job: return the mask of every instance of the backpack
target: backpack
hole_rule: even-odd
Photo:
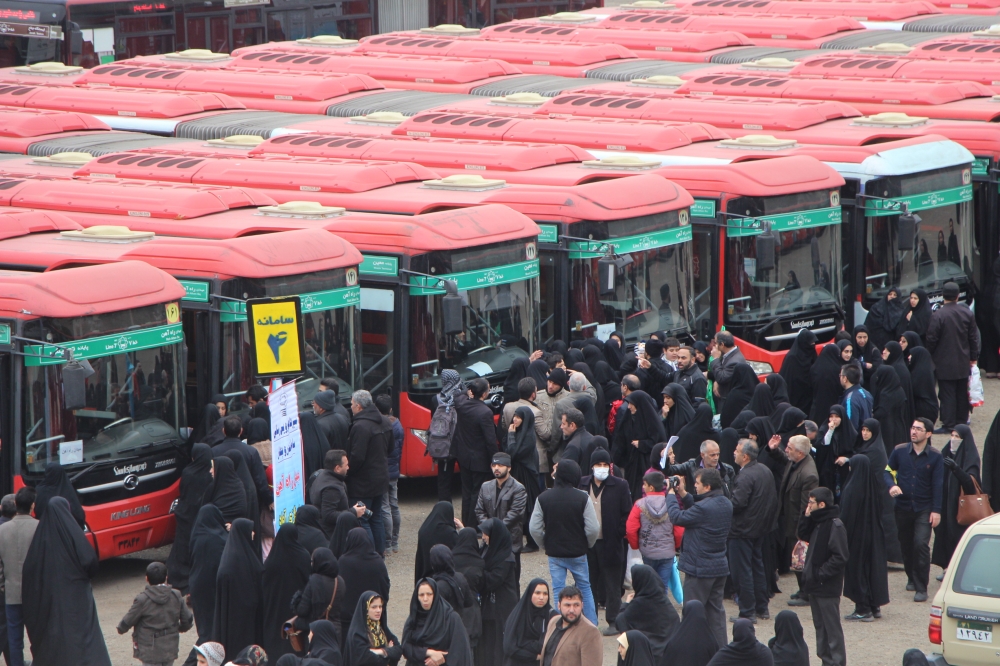
[[[612,402],[610,410],[607,419],[607,425],[609,433],[613,435],[616,427],[617,413],[618,409],[620,408],[624,401],[620,399]]]
[[[435,459],[449,458],[452,440],[457,424],[457,412],[454,406],[450,408],[440,404],[434,411],[428,431],[425,454]]]

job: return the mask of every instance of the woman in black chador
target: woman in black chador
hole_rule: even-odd
[[[530,581],[517,605],[507,618],[504,633],[503,653],[504,657],[503,666],[537,666],[547,627],[547,623],[552,610],[549,585],[545,580],[537,578]]]
[[[386,666],[397,663],[402,655],[402,648],[399,639],[392,633],[387,624],[384,601],[376,592],[366,591],[359,599],[350,625],[346,632],[344,644],[344,663],[351,666]]]
[[[427,659],[443,659],[448,666],[475,666],[465,629],[459,616],[437,593],[437,583],[430,579],[421,579],[416,585],[410,603],[410,613],[405,623],[402,638],[402,647],[407,666],[424,666]]]
[[[221,559],[217,577],[214,628],[214,639],[225,647],[227,657],[235,657],[244,647],[261,643],[262,599],[262,573],[263,565],[253,546],[253,523],[244,517],[232,521],[229,537]]]
[[[228,533],[222,513],[214,504],[205,504],[199,511],[192,530],[190,540],[190,552],[191,566],[189,580],[189,592],[198,635],[198,644],[214,639],[215,594],[217,575],[223,552],[228,539]]]
[[[889,602],[889,595],[881,498],[884,491],[883,469],[873,469],[869,460],[865,455],[858,454],[850,458],[850,474],[843,488],[840,501],[841,517],[847,532],[850,548],[849,557],[846,569],[843,594],[855,603],[854,611],[846,619],[868,621],[881,616],[880,607]]]
[[[197,443],[193,445],[191,454],[192,460],[185,466],[181,476],[179,497],[174,512],[176,526],[173,544],[166,562],[170,584],[173,588],[182,591],[187,591],[191,564],[190,555],[190,535],[196,518],[200,509],[211,494],[213,481],[212,470],[212,450],[207,444]]]
[[[485,576],[479,589],[482,611],[482,632],[476,651],[476,666],[500,666],[503,661],[504,630],[507,619],[517,604],[519,593],[510,533],[499,518],[491,518],[482,523],[481,528],[486,548],[483,554]],[[456,607],[456,612],[462,611]]]
[[[971,429],[962,423],[956,426],[951,433],[948,445],[942,451],[945,469],[943,479],[941,520],[935,531],[934,545],[931,559],[931,563],[947,569],[958,542],[964,534],[966,527],[958,524],[956,520],[960,493],[964,491],[967,495],[976,494],[976,487],[973,481],[981,486],[981,459]]]
[[[623,606],[616,620],[616,628],[623,632],[633,629],[641,632],[648,638],[652,647],[653,656],[657,663],[662,659],[667,642],[681,622],[673,606],[667,598],[662,580],[653,568],[647,565],[634,565],[631,570],[633,588],[636,594],[631,601]]]
[[[282,639],[282,624],[291,617],[291,601],[295,593],[303,589],[309,580],[310,570],[310,554],[298,541],[298,526],[287,522],[279,528],[262,571],[262,645],[270,660],[276,661],[278,657],[292,651],[288,640]]]

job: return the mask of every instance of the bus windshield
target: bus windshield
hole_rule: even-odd
[[[824,190],[776,197],[741,197],[728,202],[725,285],[726,321],[733,324],[754,324],[779,317],[800,317],[811,312],[838,308],[841,285],[841,215],[838,190]],[[757,239],[761,221],[770,222],[775,239],[773,268],[757,267]]]
[[[23,462],[28,473],[41,473],[49,461],[69,466],[127,459],[180,445],[184,395],[184,351],[180,324],[168,324],[163,304],[117,313],[67,319],[42,319],[25,325],[26,336],[70,347],[88,374],[85,380],[85,404],[69,405],[62,385],[65,363],[51,355],[59,348],[29,344],[25,349],[22,404]]]
[[[319,389],[319,381],[327,376],[338,379],[338,396],[350,396],[355,385],[355,373],[360,366],[358,359],[360,332],[358,304],[360,300],[356,269],[350,268],[273,278],[228,280],[223,286],[223,296],[241,299],[298,295],[302,302],[306,364],[305,376],[297,381],[297,392],[303,405],[309,402]],[[223,301],[221,319],[223,323],[223,349],[221,369],[222,393],[230,398],[230,408],[239,412],[240,397],[256,380],[251,371],[249,329],[246,319],[244,302]]]
[[[899,250],[898,233],[900,215],[868,206],[865,231],[865,300],[872,301],[882,298],[894,285],[905,291],[920,287],[931,292],[939,291],[945,282],[953,281],[961,285],[969,282],[973,273],[972,264],[975,248],[971,185],[963,184],[963,170],[950,169],[917,176],[883,179],[866,183],[866,191],[907,201],[911,211],[922,219],[916,228],[911,249]]]
[[[691,252],[692,235],[687,211],[672,211],[607,223],[587,222],[571,226],[572,235],[610,243],[623,266],[616,274],[614,294],[601,295],[598,289],[598,261],[607,248],[603,243],[570,241],[571,274],[570,329],[578,328],[580,337],[606,339],[614,330],[623,333],[627,341],[635,342],[655,332],[665,332],[670,336],[683,336],[691,330],[694,286]]]

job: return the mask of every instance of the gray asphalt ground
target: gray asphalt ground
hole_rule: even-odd
[[[853,666],[880,666],[900,664],[903,652],[913,646],[929,652],[934,647],[928,642],[927,631],[930,603],[913,603],[912,594],[905,591],[906,578],[902,570],[890,570],[889,578],[891,603],[883,608],[883,618],[873,623],[844,623],[849,663]],[[133,597],[143,589],[145,568],[150,561],[167,559],[169,546],[104,562],[93,584],[101,625],[115,666],[139,663],[132,659],[130,635],[117,635],[115,627],[131,604]],[[389,626],[400,636],[411,596],[417,529],[437,499],[434,481],[425,479],[403,479],[399,488],[402,523],[399,552],[389,556],[387,562],[393,584],[388,611]],[[984,380],[987,406],[977,410],[973,417],[973,430],[980,449],[1000,402],[1000,380]],[[525,583],[536,576],[549,579],[547,562],[543,553],[522,556],[521,581]],[[784,577],[779,585],[783,593],[771,600],[770,610],[772,617],[787,607],[788,595],[796,590],[793,576]],[[807,607],[794,609],[802,621],[813,664],[821,663],[815,655],[815,641],[810,611]],[[604,665],[617,664],[615,638],[604,638]],[[765,643],[773,636],[773,621],[760,621],[756,628],[758,639]],[[182,653],[186,654],[194,638],[193,631],[181,638]],[[933,578],[942,571],[932,566],[930,596],[932,600],[939,585]],[[853,604],[845,598],[841,606],[843,616],[853,611]],[[726,600],[727,615],[737,614],[736,604]],[[933,443],[940,447],[946,443],[945,436],[937,435]],[[460,511],[461,497],[458,493],[454,498],[457,515]],[[605,627],[603,612],[600,627]]]

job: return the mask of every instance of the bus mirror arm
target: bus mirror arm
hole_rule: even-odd
[[[445,279],[440,277],[403,269],[399,269],[400,273],[408,274],[428,278],[437,282],[446,292],[442,299],[442,312],[444,328],[444,333],[449,335],[461,333],[465,331],[463,319],[463,302],[458,290],[457,281]]]

